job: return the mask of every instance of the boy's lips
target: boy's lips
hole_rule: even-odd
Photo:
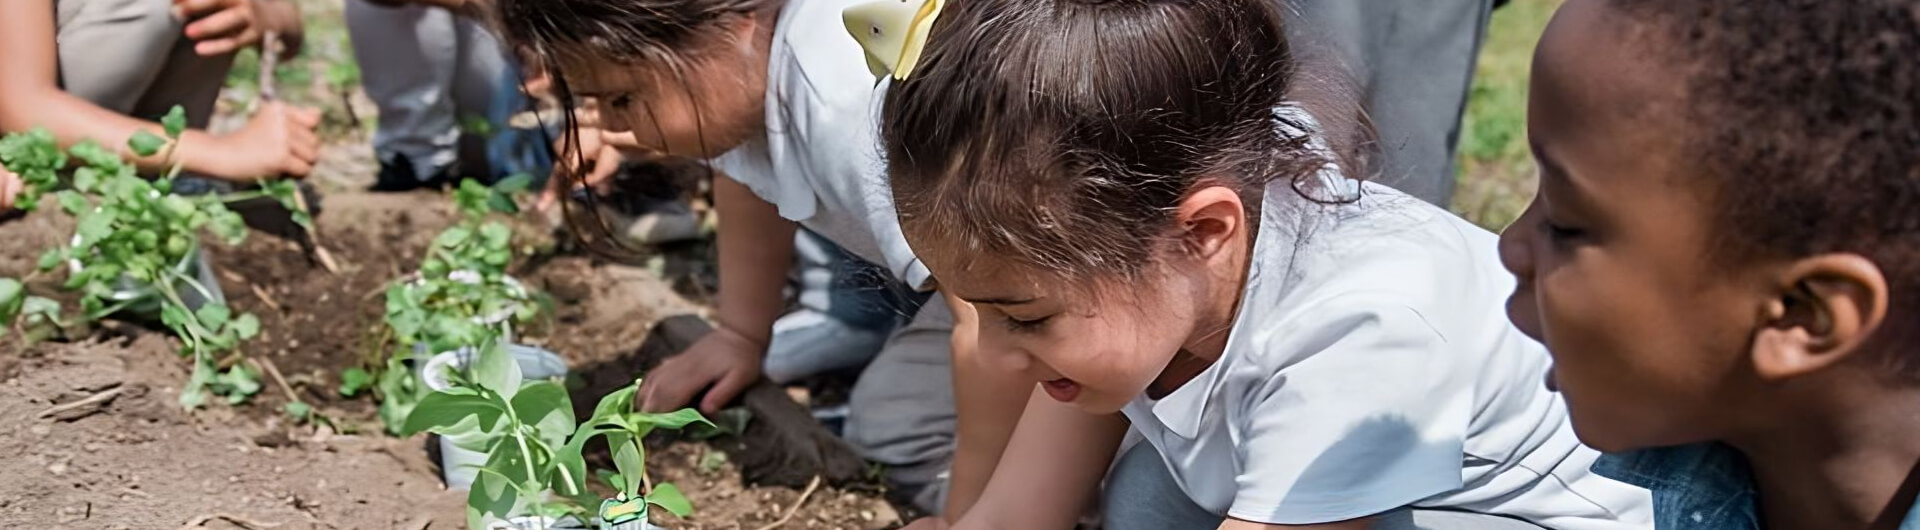
[[[1066,377],[1042,382],[1041,385],[1047,394],[1055,400],[1068,404],[1078,397],[1081,391],[1081,386]]]

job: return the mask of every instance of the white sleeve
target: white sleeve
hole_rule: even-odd
[[[1444,338],[1417,311],[1379,296],[1343,296],[1308,310],[1304,323],[1298,318],[1260,340],[1262,352],[1291,358],[1273,376],[1255,383],[1243,402],[1228,405],[1239,408],[1239,419],[1231,424],[1241,467],[1228,516],[1253,522],[1296,525],[1336,522],[1378,514],[1461,487],[1465,440],[1473,412],[1475,369],[1458,365],[1473,357],[1453,354]]]

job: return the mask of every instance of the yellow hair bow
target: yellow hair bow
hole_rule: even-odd
[[[944,6],[945,0],[877,0],[847,8],[843,12],[843,20],[847,29],[865,50],[870,70],[877,76],[891,72],[896,80],[905,80],[917,65],[932,25]]]

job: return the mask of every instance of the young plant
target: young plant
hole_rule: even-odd
[[[201,234],[211,235],[231,245],[240,243],[246,235],[245,223],[225,203],[267,196],[280,200],[303,225],[310,221],[294,199],[295,188],[289,183],[267,183],[261,190],[223,195],[184,196],[171,193],[179,165],[154,182],[141,178],[134,165],[95,143],[83,142],[62,153],[51,134],[38,130],[0,139],[0,162],[30,182],[26,206],[37,206],[39,197],[58,183],[58,175],[74,161],[69,188],[53,193],[62,210],[76,219],[75,233],[68,243],[43,253],[38,265],[42,273],[65,267],[71,272],[64,287],[82,292],[80,320],[91,321],[124,310],[159,316],[159,321],[183,341],[181,355],[193,360],[194,373],[181,392],[180,403],[190,409],[203,405],[209,393],[225,397],[229,403],[241,403],[260,390],[258,378],[235,351],[240,343],[259,333],[259,319],[247,314],[234,314],[198,274]],[[171,155],[187,122],[181,107],[176,107],[161,121],[166,138],[141,131],[128,140],[128,149],[139,156]],[[43,301],[26,300],[20,312],[57,324],[56,310]]]
[[[602,398],[591,418],[576,431],[558,459],[561,465],[570,467],[576,476],[584,473],[584,463],[581,453],[586,443],[596,437],[604,437],[611,451],[617,472],[607,477],[618,491],[614,498],[601,500],[597,514],[602,530],[633,527],[629,523],[646,522],[649,505],[658,506],[682,518],[692,513],[692,506],[677,487],[669,483],[654,484],[646,490],[644,438],[656,429],[680,429],[692,425],[715,426],[693,409],[683,409],[668,413],[646,413],[632,411],[633,399],[640,383],[636,383]],[[583,505],[591,505],[591,499],[579,499]]]
[[[379,392],[381,416],[390,431],[397,432],[410,412],[428,391],[415,379],[406,364],[412,353],[439,353],[512,339],[514,325],[532,320],[539,308],[528,291],[507,276],[511,255],[512,230],[506,223],[488,219],[489,214],[518,212],[511,195],[525,190],[530,181],[523,179],[508,179],[490,187],[468,180],[454,194],[462,220],[435,237],[415,279],[397,282],[388,289],[385,318],[403,354],[389,357],[375,384]]]
[[[474,349],[477,353],[450,377],[455,383],[449,390],[427,394],[409,413],[399,433],[405,436],[428,431],[448,437],[482,433],[488,458],[470,486],[468,512],[469,528],[480,528],[487,517],[504,519],[528,506],[545,504],[544,493],[556,489],[573,496],[584,489],[583,472],[576,466],[559,461],[569,453],[562,451],[576,426],[566,388],[554,381],[523,381],[518,365],[498,342],[489,341]]]

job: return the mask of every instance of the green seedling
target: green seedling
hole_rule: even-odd
[[[194,268],[203,234],[232,245],[240,243],[246,235],[245,222],[226,203],[270,196],[297,212],[296,219],[304,225],[311,220],[296,204],[292,183],[268,182],[259,190],[222,195],[184,196],[171,192],[181,168],[177,164],[160,179],[152,181],[141,178],[135,165],[96,143],[82,142],[62,153],[51,134],[38,129],[0,139],[0,163],[30,182],[23,205],[32,208],[59,183],[59,175],[71,166],[70,188],[52,193],[62,211],[75,218],[75,233],[68,243],[45,252],[37,263],[42,274],[65,267],[71,271],[63,287],[81,292],[79,319],[89,322],[120,311],[148,311],[184,342],[179,353],[194,363],[194,373],[181,392],[180,403],[191,410],[203,404],[210,393],[239,404],[260,391],[258,377],[234,353],[240,343],[257,335],[261,324],[252,314],[235,314],[211,294],[213,286],[203,285]],[[161,121],[165,138],[142,130],[129,139],[126,148],[139,157],[161,156],[170,161],[186,122],[183,110],[176,106]],[[59,309],[48,300],[27,298],[16,311],[0,311],[0,318],[24,314],[29,320],[59,325]],[[188,304],[188,294],[204,303]]]
[[[584,475],[584,461],[580,455],[586,443],[596,437],[603,437],[611,450],[617,472],[607,478],[619,492],[614,498],[602,500],[597,513],[602,530],[609,530],[627,523],[646,520],[649,505],[657,506],[681,517],[689,515],[694,508],[677,487],[669,483],[659,483],[646,490],[643,438],[657,429],[680,429],[696,425],[715,426],[693,409],[683,409],[668,413],[646,413],[632,411],[633,399],[639,385],[637,381],[632,385],[604,397],[596,407],[594,415],[575,432],[558,461],[576,471],[573,475]]]

